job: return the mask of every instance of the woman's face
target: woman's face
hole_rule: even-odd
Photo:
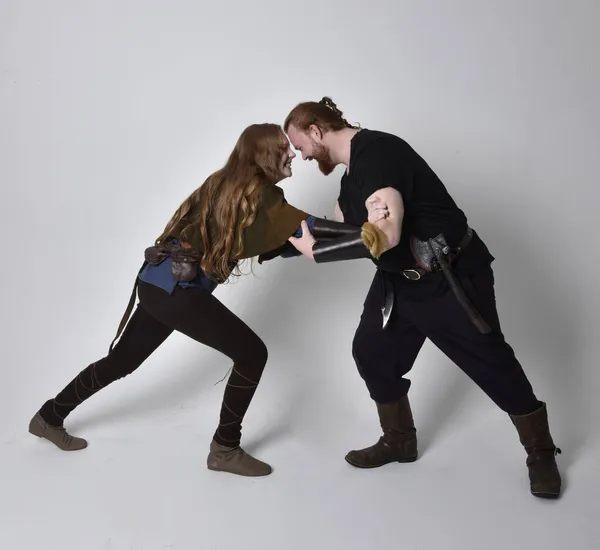
[[[292,161],[296,156],[292,150],[289,143],[288,139],[284,136],[282,136],[283,142],[285,148],[283,153],[279,161],[278,168],[281,175],[282,179],[287,178],[292,176],[292,171],[291,167]]]

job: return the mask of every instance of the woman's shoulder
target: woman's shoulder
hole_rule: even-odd
[[[284,191],[277,184],[273,184],[262,187],[259,191],[259,200],[265,205],[270,205],[284,202],[285,198]]]

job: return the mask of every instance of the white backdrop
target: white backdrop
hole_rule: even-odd
[[[1,228],[4,240],[1,276],[3,367],[0,373],[0,542],[5,549],[313,549],[554,548],[597,548],[600,541],[591,508],[598,493],[598,358],[597,225],[600,130],[597,26],[600,12],[597,1],[357,0],[218,2],[138,0],[70,1],[3,0],[0,6],[0,130]],[[243,428],[246,447],[275,466],[272,477],[252,481],[206,471],[205,458],[225,385],[214,385],[229,369],[228,360],[176,333],[136,373],[96,395],[70,417],[68,427],[91,442],[82,453],[65,454],[26,434],[30,416],[85,366],[105,354],[123,312],[145,247],[151,244],[180,202],[225,160],[243,127],[256,122],[279,122],[298,101],[318,99],[329,94],[352,122],[402,135],[432,165],[496,257],[497,296],[502,324],[541,399],[547,400],[566,490],[559,502],[541,502],[528,495],[524,452],[508,419],[435,348],[427,344],[413,369],[411,395],[422,457],[417,463],[358,472],[342,460],[347,450],[372,444],[379,435],[376,413],[351,359],[351,341],[374,269],[367,261],[316,266],[303,259],[273,261],[215,294],[263,337],[271,352],[268,366]],[[294,177],[282,184],[289,202],[318,215],[332,215],[341,170],[326,179],[313,164],[295,160]]]

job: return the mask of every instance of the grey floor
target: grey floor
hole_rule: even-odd
[[[562,548],[595,549],[600,541],[594,505],[599,489],[597,471],[598,431],[591,421],[579,422],[582,409],[597,418],[575,394],[564,395],[533,357],[525,357],[534,380],[548,402],[553,433],[564,453],[558,457],[565,484],[563,496],[556,502],[536,499],[528,493],[525,456],[511,423],[436,349],[427,343],[413,371],[411,395],[422,457],[415,463],[364,471],[352,468],[342,459],[347,450],[372,444],[379,435],[375,411],[349,357],[350,321],[336,322],[329,308],[337,308],[342,319],[351,319],[359,313],[360,299],[344,298],[344,288],[329,292],[328,304],[319,295],[307,298],[286,316],[281,274],[268,275],[261,281],[250,281],[249,286],[269,285],[280,302],[271,312],[281,317],[258,319],[255,325],[271,349],[269,365],[244,427],[244,443],[250,451],[273,465],[274,473],[266,479],[247,479],[208,471],[205,467],[207,449],[218,411],[223,385],[218,383],[229,366],[219,355],[175,334],[138,372],[93,397],[70,417],[69,429],[91,441],[86,451],[67,454],[26,433],[27,420],[38,404],[74,373],[49,360],[40,381],[32,377],[26,393],[12,399],[14,415],[4,427],[1,443],[0,538],[7,549],[239,549],[370,548],[451,549]],[[219,295],[233,307],[242,284]],[[287,275],[299,286],[308,273],[301,268]],[[363,284],[370,268],[349,279],[357,286]],[[243,317],[250,316],[256,304],[250,301],[241,308]],[[312,314],[322,322],[300,326]],[[283,319],[296,329],[288,331]],[[253,300],[265,299],[258,292]]]

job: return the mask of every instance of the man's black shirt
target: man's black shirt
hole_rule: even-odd
[[[467,231],[468,225],[466,216],[451,197],[443,183],[428,165],[407,142],[395,135],[375,130],[363,129],[352,138],[349,169],[342,177],[338,202],[346,222],[359,226],[366,222],[368,215],[365,201],[376,191],[388,187],[396,189],[402,197],[404,205],[404,214],[400,244],[382,254],[379,260],[373,258],[374,263],[383,271],[399,273],[404,269],[409,269],[416,264],[410,250],[409,239],[411,234],[424,241],[442,233],[451,247],[456,247]],[[495,259],[475,231],[471,242],[455,261],[453,271],[459,278],[470,275],[483,266],[490,264]],[[417,300],[438,295],[448,290],[442,273],[430,273],[419,281],[410,281],[400,274],[396,279],[404,298]]]

